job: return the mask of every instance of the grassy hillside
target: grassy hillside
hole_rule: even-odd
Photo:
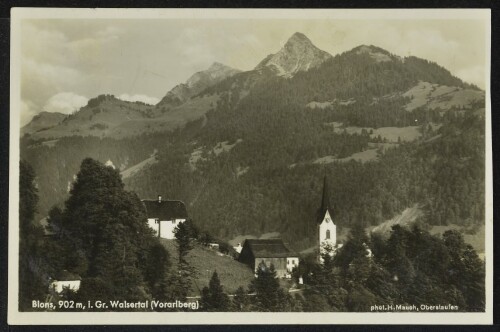
[[[194,247],[187,256],[188,263],[197,270],[197,279],[193,284],[191,296],[199,296],[202,288],[208,285],[209,281],[214,271],[217,271],[221,283],[228,294],[232,294],[236,291],[238,287],[242,286],[246,288],[254,278],[252,270],[246,265],[242,264],[230,257],[221,254],[217,251],[206,248],[196,243]],[[171,255],[172,262],[175,262],[178,255],[177,247],[174,240],[160,239],[161,243],[165,246]]]

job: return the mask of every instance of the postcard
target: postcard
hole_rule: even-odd
[[[12,10],[11,49],[9,269],[8,324],[48,325],[121,324],[492,324],[493,300],[493,221],[490,88],[490,10],[412,9],[108,9],[16,8]]]

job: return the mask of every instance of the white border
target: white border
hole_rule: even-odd
[[[490,9],[302,9],[98,9],[12,8],[11,13],[11,72],[10,133],[9,226],[8,323],[14,325],[90,325],[128,324],[132,325],[151,324],[183,324],[190,325],[213,324],[466,324],[493,324],[493,211],[491,119],[490,88],[491,16]],[[20,101],[20,25],[22,19],[52,19],[82,19],[221,19],[292,19],[393,20],[423,19],[434,20],[456,19],[465,20],[484,20],[486,43],[486,71],[485,79],[486,101],[486,121],[485,198],[486,210],[485,219],[486,293],[486,313],[301,313],[204,313],[200,312],[160,313],[153,312],[129,313],[108,312],[104,313],[18,312],[18,235],[19,218],[18,214],[19,198],[18,181],[19,177]]]

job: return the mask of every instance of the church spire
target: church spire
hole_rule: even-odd
[[[317,223],[321,223],[326,213],[326,211],[330,209],[329,202],[330,196],[329,198],[329,193],[327,180],[327,176],[325,174],[324,178],[323,189],[322,197],[321,206],[318,212],[318,218]]]

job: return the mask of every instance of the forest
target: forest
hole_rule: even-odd
[[[50,237],[33,221],[38,199],[34,170],[23,160],[20,165],[20,257],[19,310],[24,311],[39,311],[30,304],[34,301],[54,304],[55,311],[135,311],[144,309],[124,309],[108,307],[63,307],[59,303],[87,303],[119,301],[187,301],[191,288],[190,280],[198,273],[185,259],[195,242],[202,241],[201,233],[191,221],[179,224],[175,231],[175,240],[179,255],[174,256],[154,237],[147,225],[144,208],[135,193],[126,191],[117,170],[88,158],[82,162],[69,196],[62,209],[54,207],[49,214]],[[357,222],[344,246],[333,257],[328,250],[323,254],[323,264],[319,264],[315,256],[303,257],[298,269],[293,270],[293,281],[297,287],[293,294],[283,287],[272,266],[261,265],[254,280],[248,285],[243,285],[233,294],[226,294],[215,270],[208,285],[203,288],[198,297],[201,311],[267,311],[276,312],[299,311],[368,312],[379,303],[404,305],[441,303],[456,307],[456,311],[467,312],[484,311],[484,264],[471,246],[466,244],[458,231],[448,231],[438,238],[417,227],[410,229],[394,226],[388,240],[373,235],[368,236],[362,224]],[[81,287],[76,291],[67,288],[58,293],[49,284],[60,270],[81,275]],[[304,285],[298,285],[298,278],[304,278]],[[161,307],[158,311],[173,311]]]

